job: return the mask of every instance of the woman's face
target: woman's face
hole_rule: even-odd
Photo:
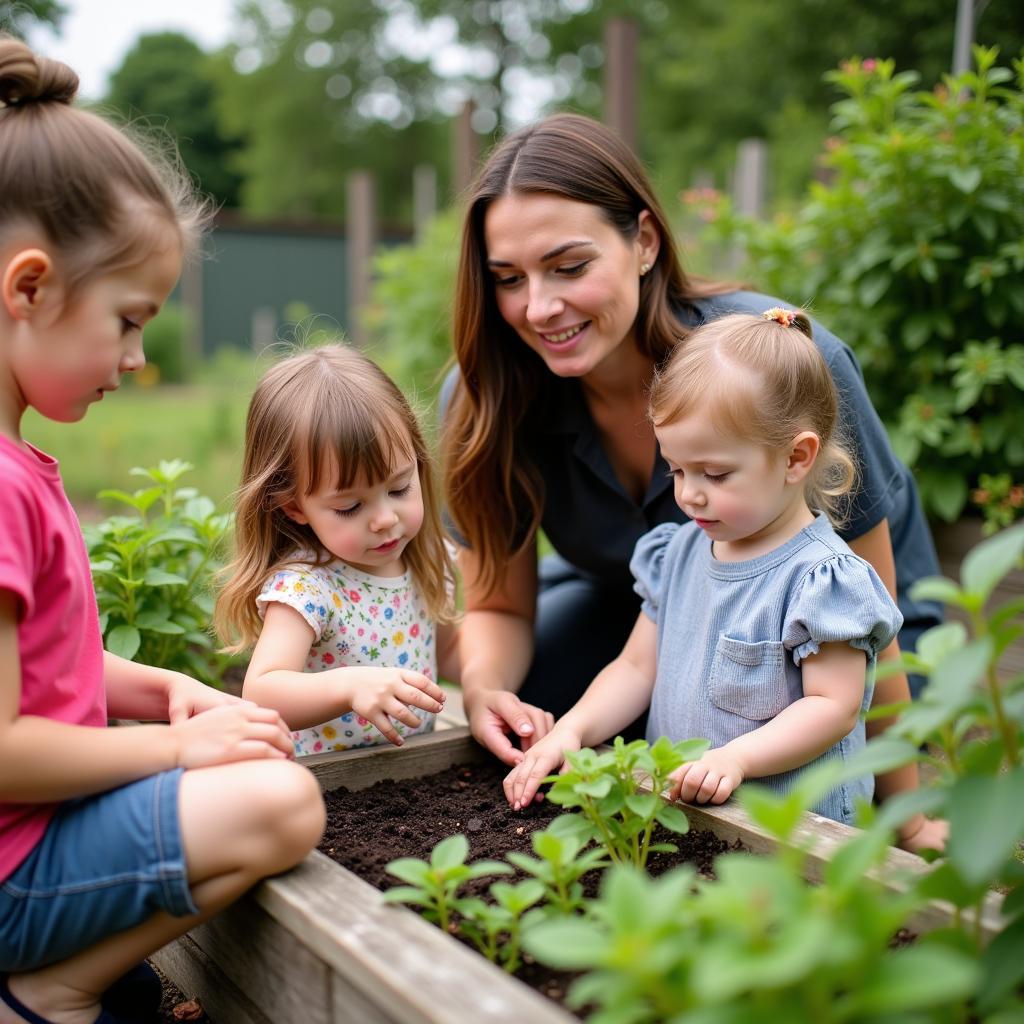
[[[561,377],[585,377],[599,367],[625,341],[632,342],[639,301],[640,269],[644,263],[654,264],[660,239],[648,211],[641,213],[638,234],[628,241],[607,220],[599,207],[553,195],[541,194],[510,194],[491,202],[484,217],[486,258],[501,315],[529,347],[541,357],[552,372]]]

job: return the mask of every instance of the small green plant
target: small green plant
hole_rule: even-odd
[[[458,908],[458,891],[468,881],[490,875],[511,874],[513,868],[502,862],[485,860],[470,864],[465,863],[469,852],[469,843],[464,835],[458,834],[441,841],[431,852],[429,861],[413,858],[401,858],[388,863],[386,871],[407,884],[386,890],[383,895],[386,901],[408,903],[421,907],[423,916],[432,921],[445,931],[452,931],[454,913]]]
[[[710,744],[704,740],[691,740],[673,743],[663,736],[650,746],[643,739],[628,743],[616,736],[612,749],[599,753],[588,748],[565,755],[571,769],[564,774],[551,776],[546,780],[552,783],[546,799],[565,808],[578,808],[591,827],[583,835],[602,846],[613,863],[630,863],[644,868],[651,852],[674,852],[677,848],[671,843],[650,844],[654,828],[658,823],[673,833],[684,834],[690,829],[688,819],[679,807],[667,803],[660,795],[668,785],[670,774],[686,762],[699,758]]]
[[[171,459],[149,469],[133,468],[132,475],[145,477],[151,485],[132,493],[116,490],[101,491],[97,497],[127,505],[132,514],[112,516],[84,529],[106,649],[127,659],[187,673],[215,686],[219,684],[229,660],[216,652],[208,627],[213,606],[212,577],[220,567],[225,540],[231,524],[231,515],[218,513],[212,501],[190,488],[177,487],[179,479],[193,467],[187,462]]]
[[[527,912],[544,897],[545,890],[542,883],[534,879],[527,879],[515,885],[497,881],[491,885],[489,891],[494,903],[489,903],[477,897],[461,899],[455,903],[460,917],[459,930],[471,940],[479,951],[491,961],[502,965],[507,972],[514,973],[521,965],[520,949],[522,925],[526,919]]]
[[[537,879],[542,885],[549,904],[563,914],[571,914],[582,906],[583,894],[580,879],[590,871],[609,866],[602,848],[583,850],[590,842],[588,822],[579,815],[563,815],[553,821],[546,830],[534,832],[531,836],[531,845],[537,857],[510,851],[505,857],[511,864]]]

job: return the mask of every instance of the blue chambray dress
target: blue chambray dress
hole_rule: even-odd
[[[630,567],[646,613],[657,624],[657,673],[647,728],[649,742],[664,734],[674,740],[704,737],[716,748],[766,723],[803,695],[800,662],[818,651],[823,643],[844,641],[865,652],[868,660],[862,709],[870,706],[876,657],[897,634],[903,618],[870,564],[855,555],[833,529],[825,516],[819,514],[809,526],[778,548],[755,559],[737,563],[719,562],[713,557],[711,542],[695,523],[659,525],[639,540]],[[866,775],[836,788],[813,810],[835,820],[852,825],[858,798],[872,799],[874,778]],[[848,758],[866,744],[863,719],[849,735],[804,768],[756,780],[778,791],[786,791],[800,772],[827,760]]]

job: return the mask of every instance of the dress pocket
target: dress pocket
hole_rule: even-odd
[[[756,721],[764,721],[776,717],[790,702],[785,667],[786,651],[781,641],[750,643],[723,636],[719,638],[710,673],[710,697],[713,704],[722,710]]]

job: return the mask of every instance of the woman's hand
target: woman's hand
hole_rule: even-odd
[[[549,733],[554,724],[553,715],[533,705],[523,702],[513,693],[501,690],[481,690],[465,696],[467,717],[472,734],[477,741],[506,764],[514,766],[523,760],[524,752]],[[522,749],[517,748],[509,739],[509,733],[519,738]]]
[[[535,799],[541,799],[538,790],[544,779],[564,764],[566,750],[578,751],[583,743],[580,736],[561,727],[536,742],[523,754],[522,759],[505,778],[503,786],[507,800],[514,810],[522,809]]]
[[[191,716],[169,726],[176,748],[175,766],[191,769],[252,759],[291,758],[294,754],[294,745],[287,727],[278,712],[243,701],[236,701]]]

